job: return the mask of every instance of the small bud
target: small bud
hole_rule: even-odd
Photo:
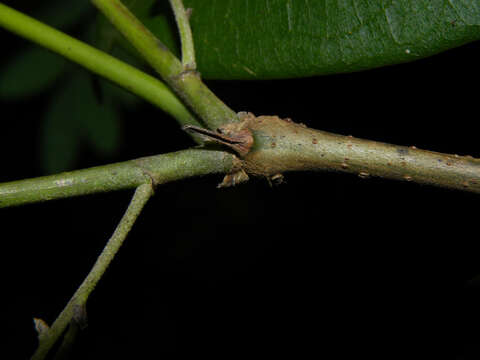
[[[33,318],[34,326],[39,338],[40,339],[44,338],[48,333],[49,329],[50,329],[48,325],[43,319],[37,318]]]

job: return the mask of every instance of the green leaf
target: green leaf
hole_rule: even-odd
[[[416,60],[473,41],[480,39],[480,2],[476,0],[230,0],[184,0],[185,6],[193,9],[191,20],[199,69],[204,78],[219,79],[255,79],[300,77],[362,70]],[[172,35],[150,28],[161,40]]]
[[[31,46],[11,60],[9,64],[1,69],[0,74],[0,98],[5,99],[16,99],[25,96],[29,96],[38,93],[50,85],[61,75],[65,68],[66,60],[42,48]]]

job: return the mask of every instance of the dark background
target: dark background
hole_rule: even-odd
[[[75,358],[156,357],[259,355],[314,356],[339,358],[364,357],[377,358],[480,359],[479,339],[480,263],[478,240],[478,195],[407,183],[329,173],[287,173],[285,185],[270,187],[265,180],[256,179],[235,188],[218,190],[219,176],[183,181],[158,187],[120,252],[88,302],[89,327],[80,335]],[[443,152],[479,157],[478,138],[478,42],[418,62],[365,72],[308,79],[255,82],[206,82],[233,110],[286,117],[326,131]],[[128,205],[132,192],[124,191],[0,210],[1,240],[0,254],[2,317],[6,336],[1,337],[1,358],[28,358],[37,346],[32,317],[41,317],[51,324],[86,275]],[[42,175],[38,152],[39,128],[50,92],[27,99],[2,103],[0,139],[1,165],[0,182]],[[182,149],[193,145],[173,120],[147,103],[132,109],[125,109],[122,117],[123,143],[114,158],[100,158],[85,147],[77,164],[77,169]],[[5,46],[0,64],[27,42],[0,30],[0,38]]]

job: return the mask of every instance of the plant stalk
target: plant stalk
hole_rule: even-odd
[[[256,118],[249,114],[246,120],[254,139],[254,145],[248,154],[244,157],[245,169],[248,173],[270,177],[286,172],[307,170],[314,171],[335,171],[352,173],[364,178],[374,176],[473,192],[480,193],[480,160],[472,157],[446,154],[409,147],[390,144],[334,134],[308,128],[288,120],[283,120],[275,116],[260,116]]]
[[[210,129],[216,129],[224,124],[238,122],[237,114],[227,106],[202,82],[198,73],[184,68],[182,64],[155,35],[150,32],[119,0],[92,0],[92,2],[124,36],[137,50],[140,54],[189,107],[199,116]]]
[[[16,181],[0,184],[0,207],[6,207],[96,193],[135,188],[146,183],[160,184],[168,182],[192,177],[218,173],[224,174],[230,172],[238,161],[233,155],[222,151],[194,149],[148,157],[102,166],[68,172],[42,177]]]
[[[34,360],[40,360],[45,359],[49,351],[55,344],[67,327],[74,317],[76,309],[85,307],[88,298],[105,272],[123,243],[125,239],[149,198],[153,195],[153,189],[151,184],[142,184],[137,188],[133,197],[124,215],[90,272],[74,294],[64,309],[49,329],[47,334],[42,338],[36,351],[31,359]]]
[[[182,0],[170,0],[170,3],[175,15],[175,17],[178,28],[181,41],[182,55],[182,63],[184,70],[196,70],[196,64],[194,47],[192,34],[189,22],[189,16],[186,11],[184,6]]]

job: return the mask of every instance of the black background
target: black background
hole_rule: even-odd
[[[114,262],[88,302],[89,327],[80,335],[75,358],[154,357],[261,355],[314,356],[340,358],[365,355],[371,358],[480,359],[479,345],[480,255],[478,244],[478,195],[406,183],[331,173],[287,173],[285,185],[272,187],[259,178],[232,189],[215,189],[222,177],[215,176],[168,184],[157,189]],[[478,42],[413,63],[358,73],[307,79],[254,82],[206,82],[233,110],[286,117],[326,131],[443,152],[479,157],[478,138]],[[0,210],[0,258],[3,330],[1,351],[13,358],[28,358],[37,346],[32,317],[40,317],[51,323],[86,275],[125,210],[133,192],[124,191]],[[2,104],[0,139],[1,165],[0,182],[40,176],[38,130],[50,93],[45,93],[29,99]],[[98,158],[85,147],[77,167],[81,168],[187,148],[193,144],[172,119],[148,103],[123,112],[123,146],[113,159]],[[26,42],[1,30],[0,35],[6,50],[0,64]]]

